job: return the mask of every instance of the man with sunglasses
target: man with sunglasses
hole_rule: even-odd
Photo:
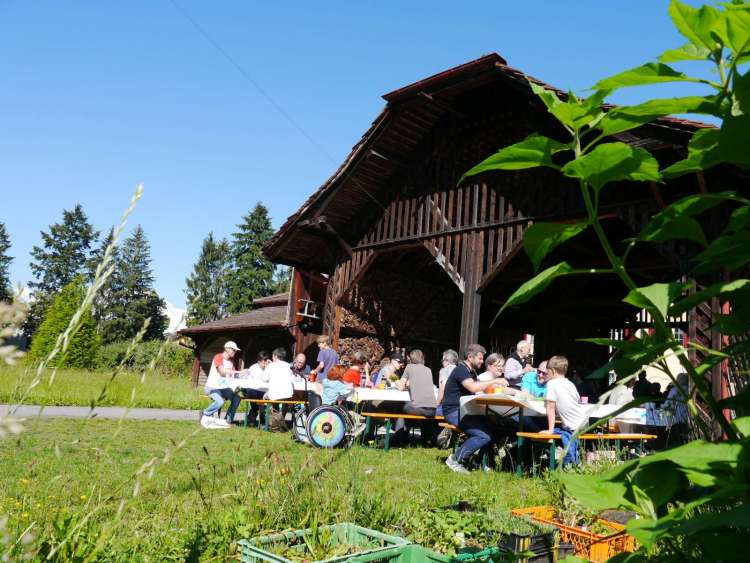
[[[531,371],[524,374],[521,383],[521,390],[528,392],[533,398],[542,398],[546,397],[547,391],[547,361],[543,361],[539,365],[536,371]]]

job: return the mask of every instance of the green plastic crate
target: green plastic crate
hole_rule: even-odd
[[[412,561],[403,557],[412,557],[412,553],[402,555],[403,548],[412,546],[409,541],[399,537],[385,534],[350,523],[342,523],[320,527],[318,532],[333,532],[332,545],[345,544],[364,547],[361,552],[330,558],[312,563],[329,563],[345,561],[362,563],[375,562],[387,562],[399,559],[398,563],[423,563],[428,561],[421,559]],[[312,529],[305,529],[258,537],[238,542],[242,563],[291,563],[291,560],[275,553],[277,548],[291,548],[303,555],[306,547],[304,537],[312,535]],[[441,563],[441,559],[435,562]]]

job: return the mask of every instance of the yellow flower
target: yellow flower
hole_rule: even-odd
[[[88,498],[87,497],[86,495],[80,495],[80,500],[84,501]]]
[[[21,478],[19,481],[21,485],[25,486],[29,484],[29,480],[24,478]]]
[[[22,514],[22,518],[28,518],[28,516],[29,516],[27,512],[25,512]]]
[[[42,507],[42,503],[38,502],[36,504],[36,508],[40,508]]]

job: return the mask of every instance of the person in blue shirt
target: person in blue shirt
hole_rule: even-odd
[[[547,361],[541,362],[536,370],[525,373],[522,378],[521,385],[521,390],[527,392],[534,398],[542,398],[546,397],[547,390],[546,379],[546,371]]]
[[[327,376],[322,385],[322,404],[326,405],[337,404],[340,400],[344,400],[353,392],[353,385],[346,384],[342,380],[343,376],[346,371],[345,367],[337,364],[330,369]]]

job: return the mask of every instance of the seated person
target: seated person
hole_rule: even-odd
[[[474,453],[492,444],[494,431],[486,417],[477,415],[467,415],[459,420],[460,412],[460,401],[461,397],[481,392],[493,385],[507,385],[507,381],[501,377],[485,382],[478,382],[476,370],[483,367],[485,350],[480,344],[472,344],[467,347],[464,360],[454,369],[446,382],[442,404],[443,412],[446,422],[459,427],[469,436],[454,453],[447,458],[446,463],[451,470],[460,473],[468,473],[465,464]]]
[[[200,422],[203,427],[229,427],[233,421],[235,413],[240,401],[240,396],[230,388],[223,388],[220,381],[222,377],[231,377],[237,373],[237,366],[234,360],[236,353],[240,350],[233,341],[227,341],[224,346],[224,351],[214,356],[205,386],[205,392],[213,401],[200,415]],[[230,401],[230,406],[227,411],[225,420],[215,419],[212,417],[223,405],[226,399]]]
[[[256,384],[268,382],[268,378],[266,374],[266,369],[271,360],[267,351],[260,351],[257,356],[256,361],[248,370],[248,377],[252,382]],[[263,424],[264,411],[257,404],[251,403],[249,419],[250,424],[255,424],[260,414],[260,419],[259,424]],[[244,398],[249,399],[263,399],[265,395],[264,391],[248,387],[239,390]]]
[[[433,380],[432,371],[424,365],[424,353],[417,348],[408,353],[410,362],[406,367],[402,376],[396,386],[401,390],[409,389],[411,400],[403,405],[403,411],[407,414],[416,415],[434,418],[437,405]],[[421,421],[420,428],[420,437],[423,445],[433,442],[436,434],[437,428],[436,421]]]
[[[304,353],[300,353],[295,356],[294,361],[291,366],[292,371],[295,377],[300,378],[307,379],[311,369],[309,365],[306,361],[306,357]]]
[[[376,387],[381,384],[384,384],[386,388],[395,385],[395,381],[399,380],[398,372],[405,367],[405,362],[403,356],[400,352],[396,351],[391,353],[389,357],[390,361],[381,368],[376,375],[372,377],[373,386]]]
[[[521,383],[521,391],[525,391],[534,398],[542,398],[546,396],[547,390],[546,380],[547,372],[547,362],[543,361],[539,365],[536,371],[531,371],[524,374]]]
[[[581,462],[578,454],[577,441],[571,439],[573,434],[588,424],[588,412],[585,405],[580,405],[580,396],[574,384],[565,377],[568,369],[568,359],[563,356],[553,356],[547,363],[547,394],[545,400],[548,428],[542,432],[555,433],[561,436],[563,447],[568,449],[563,460],[563,466],[573,463],[577,464]],[[557,414],[562,422],[561,428],[555,429],[555,420]]]
[[[506,362],[504,376],[511,386],[519,387],[523,374],[534,369],[529,363],[530,344],[527,340],[522,340],[517,343],[516,350],[511,353]]]
[[[633,388],[635,384],[635,379],[631,379],[626,383],[616,385],[612,390],[608,398],[608,404],[619,405],[621,406],[633,401],[634,397]]]
[[[344,383],[342,379],[346,369],[344,366],[337,364],[329,370],[327,376],[322,385],[322,403],[325,405],[335,404],[349,396],[353,390],[353,385]]]
[[[346,371],[343,377],[343,381],[352,385],[358,388],[362,383],[362,377],[369,378],[369,366],[365,354],[359,351],[356,351],[353,356],[350,368]]]
[[[294,393],[294,376],[289,363],[285,361],[286,357],[286,350],[283,348],[276,348],[272,354],[272,361],[266,368],[264,374],[267,379],[269,386],[268,390],[264,396],[269,400],[281,400],[290,399]]]
[[[442,402],[445,384],[450,375],[455,368],[458,362],[458,353],[451,349],[448,349],[443,352],[442,359],[442,367],[439,372],[438,381],[439,391],[438,389],[436,416],[442,416]]]
[[[485,371],[477,376],[478,381],[488,381],[497,378],[503,377],[505,365],[505,359],[500,353],[490,353],[485,360]]]

